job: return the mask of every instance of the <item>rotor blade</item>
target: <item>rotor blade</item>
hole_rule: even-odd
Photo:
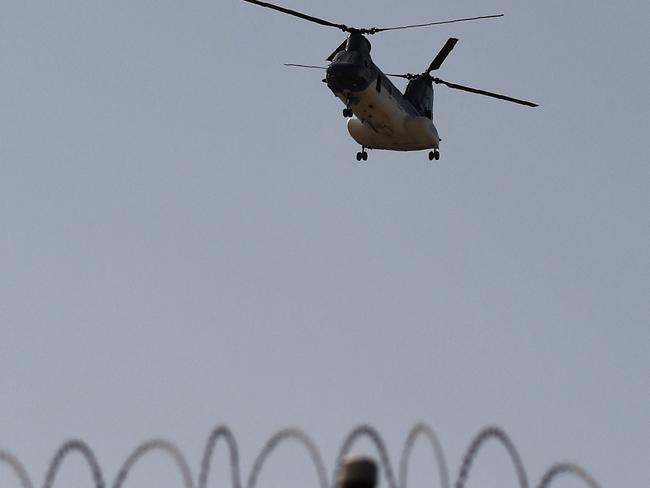
[[[411,73],[403,74],[395,74],[385,73],[385,76],[390,77],[401,78],[409,80],[409,81],[418,77],[420,75],[409,74]]]
[[[327,61],[333,61],[334,57],[340,52],[346,49],[347,43],[347,39],[341,43],[331,55],[326,58]]]
[[[325,70],[328,68],[323,66],[306,65],[290,63],[285,63],[284,66],[291,67],[295,67],[313,69],[318,69]]]
[[[502,17],[505,15],[503,14],[496,14],[494,15],[490,15],[456,19],[443,21],[439,21],[421,24],[410,25],[404,26],[394,27],[376,28],[368,29],[368,34],[374,34],[380,32],[396,30],[400,30],[414,28],[426,27],[430,26],[448,24],[453,23],[495,18]]]
[[[326,70],[328,68],[325,66],[307,65],[291,63],[284,63],[284,66],[289,67],[294,67],[312,69]],[[394,74],[386,73],[385,76],[390,77],[401,78],[411,80],[419,75],[407,74]]]
[[[532,107],[536,107],[539,105],[532,102],[527,101],[518,99],[511,97],[499,94],[478,89],[468,87],[445,81],[441,79],[437,78],[433,78],[433,81],[437,84],[443,84],[451,88],[487,96],[511,102],[528,106]]]
[[[256,0],[242,0],[244,1],[253,4],[271,9],[290,15],[312,22],[325,26],[338,28],[348,33],[349,28],[342,24],[338,24],[321,19],[292,10],[269,3]]]
[[[426,73],[430,73],[431,71],[438,70],[447,57],[453,49],[458,41],[458,38],[449,38],[445,44],[436,56],[430,65],[426,72]]]

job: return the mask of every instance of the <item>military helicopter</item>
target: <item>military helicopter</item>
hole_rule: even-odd
[[[429,150],[429,160],[440,159],[439,144],[441,140],[433,121],[433,84],[441,84],[451,88],[495,98],[535,108],[535,103],[446,81],[431,75],[437,71],[458,42],[458,38],[449,38],[425,71],[419,74],[384,74],[374,63],[370,55],[371,45],[366,37],[381,32],[407,29],[501,17],[503,14],[489,15],[394,27],[357,28],[331,22],[280,6],[257,0],[243,0],[246,2],[267,8],[327,27],[338,28],[349,35],[327,59],[330,63],[327,67],[296,64],[286,64],[286,66],[326,70],[326,77],[322,80],[334,94],[344,103],[343,116],[348,119],[347,128],[353,139],[361,145],[361,151],[356,154],[357,161],[365,161],[369,158],[366,149],[401,151]],[[409,80],[404,94],[389,80],[389,76]]]

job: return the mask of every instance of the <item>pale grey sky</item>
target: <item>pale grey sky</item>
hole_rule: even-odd
[[[320,72],[284,69],[283,62],[318,64],[343,40],[342,33],[234,1],[3,1],[0,12],[0,445],[22,458],[39,483],[55,447],[67,437],[81,436],[95,448],[109,479],[138,441],[163,435],[179,443],[196,467],[209,428],[227,422],[239,437],[245,471],[269,434],[286,425],[300,425],[322,446],[329,467],[345,433],[359,421],[377,425],[395,454],[412,422],[425,419],[439,431],[454,475],[470,438],[486,423],[504,426],[518,446],[534,481],[556,460],[577,460],[607,487],[647,487],[650,446],[650,246],[648,149],[650,61],[648,46],[649,2],[516,2],[511,0],[447,2],[342,1],[283,1],[283,5],[350,25],[389,25],[503,12],[505,19],[378,35],[372,39],[374,60],[388,72],[421,71],[450,35],[461,39],[439,74],[444,79],[537,101],[542,107],[530,109],[440,87],[436,93],[435,120],[443,140],[441,162],[430,164],[425,153],[371,153],[367,164],[355,162],[356,146],[347,134],[339,103],[321,82]],[[316,486],[301,452],[287,447],[270,465],[258,487]],[[482,454],[470,483],[484,488],[517,486],[506,456],[495,447]],[[130,486],[178,487],[177,473],[160,459],[151,458],[134,472]],[[412,479],[414,488],[435,483],[428,456],[417,451]],[[58,486],[88,486],[88,475],[77,459],[63,469]],[[223,454],[215,464],[214,486],[228,486]],[[0,469],[0,487],[11,486],[8,470]],[[561,487],[581,486],[567,478]]]

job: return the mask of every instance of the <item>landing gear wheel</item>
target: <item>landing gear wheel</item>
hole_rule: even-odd
[[[429,160],[432,161],[433,161],[435,157],[435,153],[432,151],[430,151],[428,155]]]
[[[362,154],[362,157],[363,161],[367,161],[368,159],[368,153],[364,151]]]
[[[361,161],[363,158],[363,154],[360,152],[359,151],[356,155],[356,157],[357,161]]]
[[[345,118],[349,118],[353,116],[353,113],[352,109],[348,108],[344,108],[346,109],[343,109],[343,115]]]
[[[435,159],[437,162],[440,158],[440,154],[438,150],[437,149],[434,151],[430,151],[428,156],[430,161],[432,161]]]

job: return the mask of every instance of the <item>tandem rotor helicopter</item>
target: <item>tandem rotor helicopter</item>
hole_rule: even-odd
[[[441,84],[447,87],[532,107],[539,106],[534,103],[499,94],[452,83],[433,76],[432,72],[437,71],[458,42],[457,38],[449,38],[425,71],[419,74],[384,74],[370,58],[371,45],[366,36],[382,32],[501,17],[503,14],[474,17],[394,27],[356,28],[338,24],[273,4],[256,0],[242,0],[248,3],[271,9],[309,21],[323,26],[337,28],[348,34],[347,38],[327,59],[330,63],[327,67],[293,64],[285,64],[288,66],[326,70],[325,84],[344,103],[343,116],[348,119],[347,127],[351,136],[363,148],[356,155],[357,161],[365,161],[369,158],[366,149],[405,151],[429,150],[429,160],[440,159],[439,144],[441,140],[433,121],[433,84]],[[391,76],[409,80],[405,92],[401,93],[387,77]]]

